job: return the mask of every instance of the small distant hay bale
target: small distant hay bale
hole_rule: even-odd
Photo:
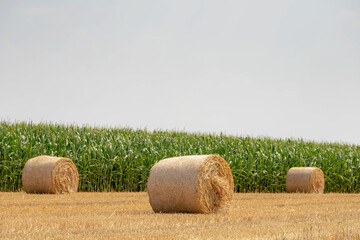
[[[172,212],[193,213],[209,213],[223,211],[227,209],[233,194],[234,184],[231,170],[228,163],[221,157],[217,155],[200,155],[196,156],[187,156],[170,158],[161,160],[152,167],[148,181],[147,190],[149,197],[150,204],[155,212],[174,213]]]
[[[308,193],[323,193],[325,184],[324,175],[321,169],[316,167],[294,167],[289,169],[286,178],[286,191],[289,193],[297,192]]]
[[[62,157],[40,156],[28,160],[24,167],[22,174],[22,182],[24,190],[28,193],[48,193],[52,194],[71,193],[76,192],[78,187],[79,181],[79,175],[77,169],[75,165],[70,159]]]

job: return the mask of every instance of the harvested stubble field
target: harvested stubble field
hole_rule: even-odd
[[[0,239],[7,239],[360,239],[360,196],[356,194],[295,194],[235,193],[230,209],[226,213],[218,214],[157,214],[152,211],[146,192],[134,193],[79,193],[67,195],[39,195],[17,192],[15,193],[0,193]]]

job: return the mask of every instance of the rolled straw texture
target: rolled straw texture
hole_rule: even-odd
[[[196,156],[187,156],[170,158],[161,160],[152,167],[148,181],[147,190],[149,197],[150,204],[155,212],[167,212],[206,213],[217,212],[228,207],[233,194],[234,184],[231,170],[227,162],[221,157],[217,155],[200,155]]]
[[[77,169],[75,165],[70,159],[61,157],[39,156],[28,160],[24,167],[22,175],[22,182],[24,189],[27,193],[49,193],[53,194],[66,193],[71,193],[76,192],[78,187],[79,181],[79,175]]]
[[[290,193],[294,192],[313,193],[323,193],[325,184],[324,175],[321,169],[316,167],[294,167],[289,169],[286,179],[286,191]]]

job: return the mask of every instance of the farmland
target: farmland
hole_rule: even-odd
[[[221,134],[190,134],[185,132],[136,130],[125,128],[109,128],[81,127],[73,125],[18,123],[10,123],[3,120],[0,124],[0,192],[13,192],[22,190],[21,176],[24,165],[28,159],[40,155],[64,156],[72,159],[78,169],[80,177],[79,191],[97,192],[122,191],[145,191],[150,168],[158,161],[170,157],[197,154],[219,154],[229,163],[233,175],[236,192],[254,192],[277,193],[285,191],[285,184],[286,174],[289,168],[295,166],[312,166],[319,167],[323,170],[325,177],[325,192],[360,193],[360,146],[352,145],[308,142],[301,140],[288,140],[228,136]]]
[[[147,194],[143,192],[135,193],[80,193],[60,195],[46,195],[26,194],[22,192],[14,193],[0,193],[0,239],[315,239],[360,239],[360,199],[358,194],[292,194],[236,193],[227,212],[219,214],[157,214],[153,212],[149,203]]]

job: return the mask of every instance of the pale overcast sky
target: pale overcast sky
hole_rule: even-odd
[[[309,140],[360,144],[360,1],[303,0],[297,1],[284,0],[242,1],[157,1],[91,1],[87,0],[73,1],[5,1],[0,1],[0,116],[1,120],[87,124],[91,125],[189,131],[194,132],[224,133],[234,135],[266,136],[276,138],[303,138]]]

